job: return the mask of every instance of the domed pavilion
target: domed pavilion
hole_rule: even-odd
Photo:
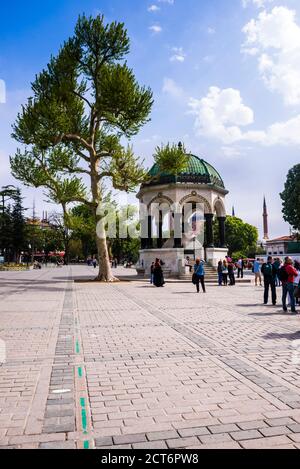
[[[192,154],[188,154],[188,162],[184,171],[174,175],[162,172],[156,163],[152,168],[146,181],[141,187],[137,196],[140,202],[140,208],[142,231],[142,245],[140,253],[140,269],[148,277],[152,263],[157,257],[163,261],[165,273],[172,277],[179,277],[185,273],[186,258],[193,260],[198,257],[205,260],[214,266],[227,255],[225,232],[226,211],[225,206],[225,198],[228,192],[218,171],[210,164],[201,158]],[[218,240],[214,239],[214,219],[218,219]]]

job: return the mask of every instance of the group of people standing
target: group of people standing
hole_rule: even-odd
[[[286,257],[283,264],[277,259],[274,261],[272,257],[268,257],[267,261],[262,265],[261,270],[264,280],[264,304],[267,305],[269,298],[269,293],[271,289],[272,304],[275,306],[277,303],[277,293],[276,286],[282,285],[282,306],[284,311],[288,312],[287,299],[289,295],[291,311],[292,314],[297,314],[296,308],[296,304],[299,304],[300,292],[300,263],[297,261],[293,261],[291,257]]]
[[[164,277],[163,270],[162,268],[164,264],[160,259],[156,259],[156,261],[152,263],[151,268],[151,274],[150,283],[156,287],[159,288],[164,287],[165,283]]]
[[[242,259],[240,259],[235,263],[231,258],[227,256],[224,261],[220,260],[218,264],[218,280],[219,286],[234,286],[236,283],[236,272],[238,278],[244,278],[244,263]]]

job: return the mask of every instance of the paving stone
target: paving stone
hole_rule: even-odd
[[[239,429],[237,425],[233,424],[228,424],[226,425],[209,426],[208,428],[209,430],[212,434],[217,434],[234,432],[239,431]]]
[[[135,435],[128,435],[114,436],[113,439],[115,445],[130,444],[136,443],[145,442],[147,441],[146,436],[145,434],[137,434]]]
[[[267,419],[266,422],[269,425],[273,427],[284,426],[288,425],[292,425],[296,423],[290,418],[279,418],[277,419]]]
[[[164,431],[160,432],[155,432],[147,433],[146,435],[148,440],[152,442],[152,441],[161,440],[165,440],[169,439],[178,438],[179,436],[177,432],[175,431]]]
[[[132,446],[134,450],[143,449],[152,449],[150,450],[159,449],[168,449],[168,447],[165,441],[150,441],[152,442],[142,443],[137,443],[132,445]]]
[[[113,444],[113,438],[111,437],[105,437],[101,438],[96,438],[95,440],[95,444],[96,448],[104,446],[112,446]]]
[[[231,442],[233,441],[230,435],[231,434],[225,433],[221,434],[217,434],[213,435],[201,436],[199,438],[202,444],[211,444],[222,443]]]
[[[290,434],[288,435],[291,440],[297,443],[300,443],[300,433],[292,433],[294,434]]]
[[[291,431],[291,430],[284,426],[279,426],[281,427],[273,427],[260,429],[260,431],[264,436],[268,437],[273,436],[277,436],[289,434]]]
[[[195,437],[190,437],[188,438],[180,438],[168,440],[166,442],[169,449],[176,449],[185,448],[189,446],[199,445],[200,447],[200,443],[199,440]]]
[[[250,440],[258,438],[262,438],[262,434],[259,431],[255,430],[245,430],[247,431],[242,431],[230,433],[231,436],[234,440],[239,441]]]
[[[300,424],[291,424],[293,425],[288,425],[288,428],[294,433],[300,433]]]
[[[237,423],[238,427],[239,427],[243,430],[251,430],[264,428],[268,427],[268,424],[262,420],[261,421],[257,421],[239,422]]]
[[[277,436],[275,437],[267,437],[259,439],[255,439],[246,441],[239,442],[245,449],[272,449],[277,447],[275,446],[289,445],[291,444],[291,440],[285,436]]]
[[[75,442],[69,441],[67,441],[63,442],[59,441],[57,442],[45,443],[41,443],[39,446],[40,449],[75,449],[76,447]]]
[[[209,430],[205,427],[197,427],[199,428],[194,428],[182,429],[178,430],[179,435],[184,438],[185,437],[200,436],[204,435],[208,435],[210,434]]]

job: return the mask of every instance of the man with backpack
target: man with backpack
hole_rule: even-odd
[[[293,265],[293,261],[290,257],[286,257],[284,266],[280,268],[278,274],[279,278],[282,283],[283,294],[282,299],[283,309],[286,313],[288,311],[286,301],[288,293],[290,297],[291,307],[291,314],[297,314],[296,307],[296,302],[294,294],[294,279],[298,276],[298,272]]]
[[[273,260],[272,257],[268,257],[267,263],[264,263],[261,270],[264,278],[264,304],[266,305],[268,304],[269,290],[271,287],[272,299],[272,303],[275,307],[277,301],[276,286],[275,287],[276,270],[273,264]]]

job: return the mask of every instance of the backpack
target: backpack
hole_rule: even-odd
[[[263,265],[262,272],[265,277],[272,277],[273,275],[273,266],[270,264],[268,263]]]
[[[281,282],[287,282],[288,280],[289,275],[287,271],[286,270],[285,266],[281,267],[278,271],[278,277]]]

